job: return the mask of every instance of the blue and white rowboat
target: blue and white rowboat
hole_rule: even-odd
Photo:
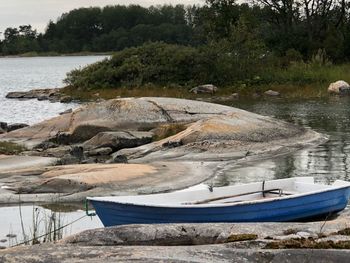
[[[350,182],[338,180],[331,185],[315,184],[313,177],[298,177],[292,178],[268,181],[208,189],[179,191],[171,193],[130,196],[98,197],[87,198],[93,205],[104,226],[111,226],[129,224],[181,223],[228,222],[270,222],[295,221],[339,212],[345,208],[350,196]]]

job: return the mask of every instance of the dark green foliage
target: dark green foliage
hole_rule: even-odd
[[[83,89],[128,87],[140,87],[150,83],[160,86],[171,86],[175,84],[179,86],[187,87],[204,83],[212,83],[225,85],[241,79],[252,78],[259,68],[259,65],[265,60],[261,57],[264,53],[263,46],[254,37],[250,32],[237,39],[235,34],[242,30],[240,25],[234,31],[232,37],[232,41],[222,41],[197,48],[179,45],[167,44],[161,42],[151,43],[147,43],[139,47],[126,49],[116,53],[109,59],[91,65],[82,69],[70,72],[67,76],[66,83],[71,86]]]
[[[4,33],[4,39],[1,43],[1,49],[4,54],[8,54],[13,55],[13,54],[24,53],[34,51],[39,51],[40,49],[37,37],[37,32],[29,25],[24,25],[17,28],[7,28]]]
[[[62,15],[56,22],[50,21],[44,34],[37,35],[35,31],[26,32],[22,32],[20,28],[8,28],[4,33],[5,40],[1,42],[1,51],[4,55],[19,54],[31,51],[68,53],[72,53],[88,51],[93,52],[105,52],[122,50],[127,47],[137,46],[149,41],[161,41],[169,43],[184,44],[192,44],[192,28],[187,17],[187,8],[181,5],[173,6],[168,5],[146,8],[137,5],[123,6],[109,6],[102,8],[93,7],[89,8],[79,8]]]
[[[86,89],[99,88],[111,88],[123,86],[127,86],[138,87],[148,83],[153,83],[161,85],[167,85],[172,83],[176,83],[182,85],[187,85],[197,77],[195,73],[198,59],[200,55],[198,50],[192,47],[180,46],[162,43],[149,43],[136,48],[130,48],[116,53],[112,58],[89,66],[81,70],[75,70],[69,73],[66,80],[67,84]]]
[[[140,46],[147,42],[155,42],[159,41],[172,44],[199,46],[230,39],[234,33],[237,37],[237,26],[241,26],[241,33],[248,28],[250,33],[254,32],[254,37],[277,57],[285,57],[288,50],[294,50],[300,53],[304,60],[309,60],[320,50],[324,50],[331,61],[336,62],[348,61],[350,57],[350,30],[349,1],[342,0],[334,1],[329,0],[315,1],[288,0],[284,1],[268,0],[256,0],[255,4],[239,3],[234,0],[207,0],[205,5],[199,6],[167,5],[145,8],[137,5],[82,8],[76,9],[62,15],[56,22],[50,21],[44,34],[38,34],[29,26],[21,26],[17,28],[7,28],[4,33],[4,40],[0,42],[0,52],[5,55],[17,54],[29,52],[55,52],[62,53],[119,51],[125,48]],[[242,28],[242,22],[246,28]]]

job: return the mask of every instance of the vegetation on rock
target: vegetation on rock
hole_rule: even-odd
[[[4,142],[0,142],[0,154],[11,155],[19,154],[20,153],[26,150],[26,148],[25,147],[15,143],[8,142],[2,141]]]

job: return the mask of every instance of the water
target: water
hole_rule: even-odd
[[[46,101],[28,100],[22,101],[5,99],[7,92],[16,91],[26,91],[31,89],[46,88],[55,88],[64,86],[63,81],[66,76],[66,73],[72,70],[103,59],[105,56],[75,56],[73,57],[46,57],[24,58],[0,58],[0,121],[12,123],[22,123],[33,124],[54,116],[67,109],[76,107],[77,105],[72,103],[68,104],[54,103]]]
[[[246,166],[234,165],[227,167],[223,174],[214,179],[214,185],[219,186],[263,180],[275,179],[299,176],[313,176],[317,182],[330,184],[337,179],[349,181],[350,165],[350,98],[344,97],[333,97],[323,100],[286,101],[282,99],[276,100],[263,100],[246,102],[242,101],[232,103],[233,106],[264,115],[272,116],[290,122],[312,129],[329,136],[329,141],[316,147],[301,150],[291,154],[258,162],[253,162]]]
[[[84,216],[83,205],[75,204],[56,206],[58,205],[46,205],[41,206],[32,204],[34,205],[10,206],[1,207],[0,247],[3,246],[9,247],[32,239],[35,232],[37,237],[59,228],[61,226],[66,226],[60,230],[55,232],[58,233],[64,237],[80,232],[87,229],[102,227],[102,224],[98,218],[99,217],[90,217]],[[57,225],[54,227],[53,222]],[[43,241],[44,237],[39,240]],[[50,237],[54,237],[52,233]],[[50,222],[52,223],[50,228]]]

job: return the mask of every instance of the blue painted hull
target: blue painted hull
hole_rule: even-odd
[[[97,214],[105,226],[111,226],[129,224],[146,224],[169,223],[191,223],[236,222],[274,222],[295,221],[341,211],[346,207],[350,196],[350,188],[342,188],[308,195],[285,198],[250,204],[236,204],[229,206],[195,207],[162,207],[126,204],[114,202],[91,200]]]

